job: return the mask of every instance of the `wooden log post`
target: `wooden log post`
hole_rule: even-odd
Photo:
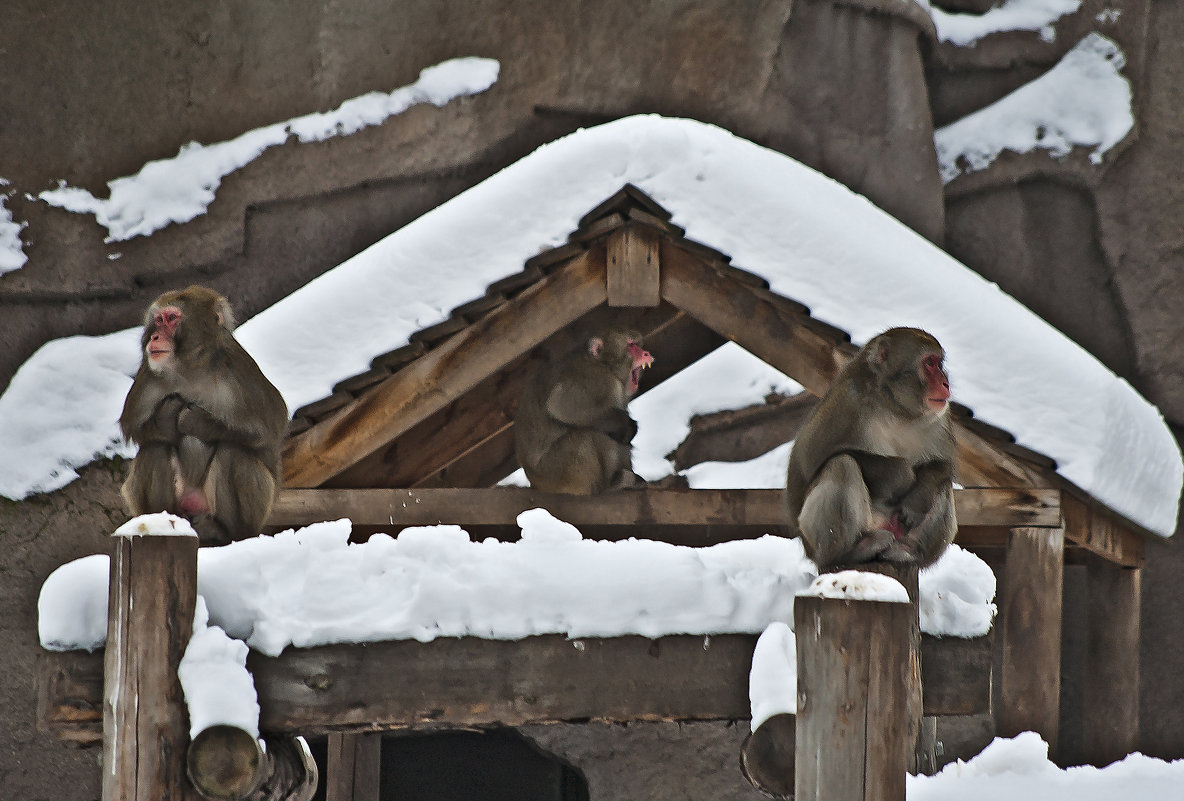
[[[110,571],[107,645],[105,655],[102,791],[104,801],[195,801],[201,798],[186,779],[186,748],[188,744],[188,713],[176,670],[191,637],[195,609],[198,539],[194,533],[162,534],[146,527],[137,530],[124,526],[114,536]]]
[[[1000,697],[996,715],[997,734],[1002,737],[1012,737],[1024,731],[1035,731],[1046,741],[1054,758],[1057,752],[1059,729],[1064,530],[1060,528],[1012,528],[1009,533],[999,620],[1002,642],[1002,657],[999,682]]]
[[[1141,626],[1140,601],[1141,569],[1113,565],[1095,556],[1087,560],[1088,602],[1087,640],[1088,658],[1085,679],[1083,731],[1084,761],[1097,766],[1104,766],[1136,750],[1139,725],[1139,646]]]
[[[798,801],[904,801],[907,769],[914,744],[909,735],[910,644],[911,604],[879,601],[860,601],[798,596],[794,611],[798,669],[798,703],[795,770],[795,796]]]

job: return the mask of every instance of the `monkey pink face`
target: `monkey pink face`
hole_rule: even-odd
[[[949,399],[951,394],[947,375],[942,366],[942,355],[931,353],[923,358],[921,364],[921,376],[926,385],[926,406],[932,411],[938,413],[944,412],[948,406]]]
[[[151,333],[145,345],[145,354],[148,360],[149,367],[155,370],[160,369],[165,365],[175,352],[176,342],[175,338],[182,316],[180,308],[176,306],[165,306],[153,311],[151,326]]]
[[[626,350],[633,363],[630,373],[627,390],[629,395],[635,394],[639,386],[641,371],[651,366],[654,361],[653,357],[638,344],[636,340],[627,341]]]

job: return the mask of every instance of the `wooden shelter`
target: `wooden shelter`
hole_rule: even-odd
[[[495,484],[515,469],[512,420],[522,386],[543,359],[569,350],[604,322],[622,323],[640,331],[657,360],[644,383],[660,383],[730,339],[820,396],[855,349],[846,333],[811,317],[806,306],[771,292],[765,279],[732,265],[726,255],[688,239],[663,208],[633,186],[626,186],[585,215],[565,245],[529,258],[522,271],[490,285],[484,296],[453,310],[448,320],[413,334],[408,345],[374,358],[371,369],[337,384],[330,396],[296,411],[284,452],[285,484],[268,523],[272,530],[349,516],[357,538],[410,525],[456,523],[477,537],[516,538],[516,514],[541,505],[591,538],[648,538],[695,546],[784,531],[780,490],[699,490],[662,486],[595,497],[558,496]],[[954,404],[958,453],[957,542],[984,557],[1000,577],[996,639],[999,661],[992,691],[990,642],[924,638],[925,714],[968,714],[992,709],[1000,736],[1034,729],[1056,747],[1060,702],[1063,568],[1068,560],[1088,565],[1088,664],[1085,668],[1084,731],[1090,761],[1105,761],[1132,751],[1137,733],[1139,594],[1144,532],[1056,474],[1053,460],[1016,444],[1006,432],[975,420],[969,409]],[[372,771],[378,731],[409,727],[506,725],[555,720],[748,718],[747,673],[755,636],[667,637],[654,642],[638,637],[582,641],[579,649],[557,635],[509,643],[470,639],[291,649],[275,659],[251,654],[265,731],[330,733],[329,783],[346,787],[337,798],[377,799],[356,771]],[[61,735],[88,742],[97,734],[94,716],[79,699],[93,698],[98,665],[76,655],[53,655],[42,675],[42,719]],[[354,677],[347,685],[332,678],[344,669]]]

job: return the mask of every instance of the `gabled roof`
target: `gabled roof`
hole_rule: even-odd
[[[661,367],[646,383],[652,388],[730,338],[820,395],[856,348],[846,332],[812,317],[807,306],[770,291],[768,280],[733,265],[728,254],[689,239],[667,211],[634,185],[627,184],[583,217],[566,242],[528,259],[522,271],[489,285],[484,295],[453,309],[445,320],[411,334],[410,343],[375,357],[369,370],[338,382],[329,396],[296,410],[284,455],[286,487],[394,487],[489,486],[513,470],[512,420],[518,394],[540,358],[565,351],[608,319],[642,330]],[[975,420],[970,409],[956,402],[952,407],[958,433],[960,484],[971,486],[1043,488],[1065,485],[1052,458],[1018,444],[1006,430]]]

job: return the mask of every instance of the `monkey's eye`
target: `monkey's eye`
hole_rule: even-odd
[[[930,370],[933,370],[939,368],[941,361],[937,355],[932,354],[925,357],[922,363],[924,367]]]

